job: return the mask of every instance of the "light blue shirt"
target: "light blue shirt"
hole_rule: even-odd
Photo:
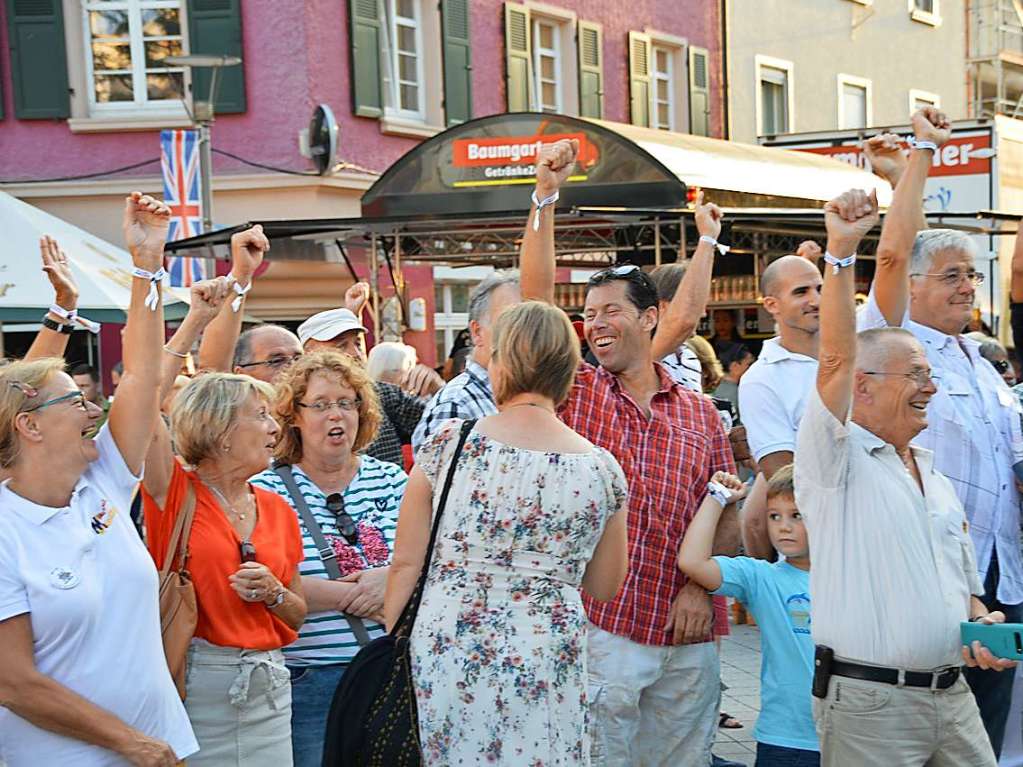
[[[809,573],[782,561],[774,563],[747,557],[718,557],[713,558],[721,569],[722,585],[712,594],[732,597],[742,602],[755,618],[761,632],[761,707],[754,733],[756,741],[775,746],[815,751],[819,749],[812,711],[811,692],[813,669],[814,645],[811,635],[810,588]]]
[[[937,391],[927,408],[928,426],[912,442],[933,451],[935,468],[950,480],[966,512],[975,549],[980,581],[984,584],[995,550],[999,564],[998,601],[1008,605],[1023,604],[1023,561],[1020,549],[1020,496],[1016,488],[1012,465],[1023,458],[1019,402],[992,366],[979,355],[979,344],[969,338],[949,335],[910,320],[908,312],[901,325],[920,341],[935,375]],[[887,325],[872,293],[856,318],[859,330]]]

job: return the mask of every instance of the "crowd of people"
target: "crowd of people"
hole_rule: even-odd
[[[444,379],[401,343],[366,348],[365,284],[352,286],[340,307],[309,317],[296,331],[268,323],[242,331],[246,296],[270,243],[258,225],[231,237],[231,274],[193,285],[188,315],[166,341],[160,284],[169,208],[137,192],[125,201],[124,231],[134,268],[116,395],[103,399],[95,370],[63,360],[78,293],[65,256],[49,237],[41,243],[43,270],[54,288],[54,304],[26,357],[0,368],[0,637],[9,655],[0,668],[0,759],[7,764],[320,766],[333,692],[361,647],[395,627],[429,562],[409,645],[423,764],[710,766],[722,712],[718,637],[728,633],[727,598],[741,602],[760,627],[763,652],[756,758],[759,766],[996,765],[1011,703],[1014,661],[960,640],[960,622],[1018,623],[1023,613],[1019,464],[1023,461],[1022,397],[1008,353],[995,339],[968,334],[978,284],[973,241],[954,231],[925,228],[922,186],[950,128],[940,111],[916,112],[909,153],[889,134],[865,142],[874,167],[896,190],[880,232],[873,285],[861,307],[853,291],[856,250],[881,219],[875,194],[852,189],[825,205],[826,247],[810,242],[771,262],[760,276],[763,305],[778,327],[756,357],[724,314],[709,342],[695,333],[708,303],[723,214],[700,195],[695,203],[696,251],[651,271],[626,262],[593,273],[587,285],[581,337],[555,302],[555,209],[551,203],[574,168],[579,143],[565,139],[543,147],[517,271],[495,271],[471,293],[464,370]],[[163,648],[158,577],[178,561],[195,591],[196,622],[182,669],[169,667]],[[1013,262],[1012,327],[1023,345],[1023,236]]]

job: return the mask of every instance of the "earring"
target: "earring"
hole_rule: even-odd
[[[231,448],[230,444],[225,443],[222,447],[222,449],[226,452],[230,452]]]

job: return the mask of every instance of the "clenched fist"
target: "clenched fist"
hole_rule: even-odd
[[[579,139],[563,139],[551,144],[545,145],[541,151],[536,166],[536,192],[539,199],[545,199],[560,189],[561,184],[566,180],[573,170],[580,148]]]

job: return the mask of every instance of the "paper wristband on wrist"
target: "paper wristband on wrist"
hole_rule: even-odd
[[[97,334],[101,328],[100,324],[79,316],[76,309],[67,310],[56,304],[50,306],[48,311],[66,321],[69,327],[77,323],[92,333]]]
[[[151,311],[156,311],[159,301],[159,290],[157,286],[167,274],[164,268],[160,267],[156,272],[149,272],[139,267],[134,267],[132,271],[133,277],[148,280],[150,284],[148,293],[144,303]]]
[[[560,197],[559,191],[556,191],[551,195],[541,201],[537,197],[535,188],[531,193],[531,201],[536,206],[536,210],[533,221],[533,230],[538,232],[540,215],[541,211],[546,207],[554,205],[558,201]]]
[[[833,273],[837,275],[840,269],[853,266],[856,260],[856,254],[854,253],[848,257],[843,259],[840,259],[825,251],[824,258],[825,262],[833,266]]]
[[[732,493],[728,488],[721,484],[716,482],[708,482],[707,489],[707,494],[724,507],[728,505],[732,495]]]
[[[938,147],[935,142],[924,140],[918,140],[912,136],[908,138],[907,142],[912,149],[923,149],[930,150],[934,152],[938,152]]]
[[[730,250],[730,246],[724,245],[708,235],[701,235],[698,242],[706,242],[716,249],[722,255],[727,254]]]
[[[237,295],[231,302],[232,311],[236,313],[240,310],[244,297],[251,289],[253,283],[251,279],[248,285],[243,287],[233,274],[228,274],[228,281],[232,286],[234,291]]]

